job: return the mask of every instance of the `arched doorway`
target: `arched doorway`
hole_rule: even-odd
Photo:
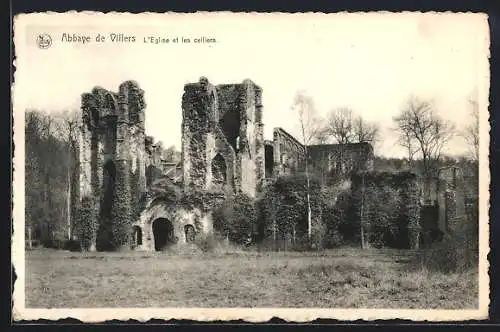
[[[226,164],[224,159],[220,153],[219,153],[213,158],[211,167],[213,179],[213,184],[220,186],[223,186],[226,182]]]
[[[133,229],[132,233],[133,245],[134,247],[141,246],[142,244],[142,229],[138,226],[134,226]]]
[[[193,243],[195,240],[195,234],[196,236],[195,230],[193,226],[194,225],[188,225],[184,226],[184,227],[186,242],[189,243]]]
[[[152,227],[154,239],[154,246],[156,251],[160,251],[173,244],[177,242],[175,237],[174,230],[172,222],[165,218],[158,218],[152,222]]]

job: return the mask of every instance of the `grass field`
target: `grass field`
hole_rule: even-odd
[[[37,250],[26,252],[26,306],[30,308],[89,307],[312,307],[367,308],[472,309],[478,306],[478,275],[476,270],[460,274],[444,274],[413,268],[410,263],[411,253],[403,251],[381,250],[341,249],[314,253],[261,253],[257,252],[195,253],[74,253],[61,251]]]

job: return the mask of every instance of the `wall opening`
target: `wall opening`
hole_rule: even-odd
[[[153,165],[150,165],[146,167],[146,172],[145,170],[146,176],[146,184],[148,187],[157,179],[162,176],[162,171],[158,168]]]
[[[225,135],[227,140],[231,145],[236,152],[237,149],[237,145],[236,141],[239,136],[240,132],[240,121],[241,121],[239,112],[235,110],[228,110],[223,116],[219,123],[221,128]]]
[[[142,229],[138,226],[134,226],[133,229],[133,237],[132,235],[134,247],[141,246],[142,244]]]
[[[273,174],[274,158],[274,149],[272,145],[266,145],[265,148],[265,177],[267,178],[271,178]]]
[[[165,249],[169,246],[176,243],[176,239],[172,222],[165,218],[159,218],[154,221],[152,225],[154,240],[154,246],[156,251],[161,251]]]
[[[195,235],[196,235],[194,226],[192,225],[187,225],[184,227],[186,242],[189,243],[193,243],[195,240]]]
[[[213,184],[215,185],[222,186],[226,183],[227,177],[226,173],[227,169],[226,164],[224,159],[220,153],[218,153],[214,158],[212,161],[211,170],[212,168]]]

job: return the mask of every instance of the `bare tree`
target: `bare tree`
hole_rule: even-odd
[[[378,124],[369,122],[364,119],[360,116],[359,116],[354,119],[353,124],[353,134],[355,142],[366,142],[370,143],[375,146],[379,138],[379,134],[380,128]]]
[[[469,145],[471,154],[474,160],[479,161],[479,110],[477,101],[473,100],[469,100],[470,105],[471,103],[471,108],[470,112],[471,120],[470,124],[466,126],[466,127],[462,134],[467,144]]]
[[[417,151],[422,156],[423,169],[426,187],[425,192],[427,198],[430,198],[430,182],[434,171],[441,156],[442,149],[451,138],[454,132],[454,125],[444,120],[437,115],[432,105],[429,101],[424,101],[414,97],[410,97],[407,105],[398,116],[393,119],[400,135],[400,140],[410,151]],[[412,146],[416,146],[415,150]]]
[[[405,126],[400,127],[396,126],[395,130],[398,134],[398,138],[397,143],[405,149],[407,154],[409,168],[412,169],[413,165],[414,156],[418,153],[418,145],[409,127]]]
[[[177,150],[175,146],[176,145],[171,145],[163,151],[163,154],[166,161],[171,162],[176,162],[180,161],[181,155],[180,151]]]
[[[67,172],[67,213],[66,217],[67,221],[67,236],[70,241],[73,237],[73,221],[75,212],[77,196],[77,189],[76,184],[78,180],[77,177],[79,165],[78,152],[79,131],[81,123],[81,113],[75,110],[66,110],[57,114],[57,133],[60,139],[67,144],[68,149]]]
[[[329,136],[327,128],[324,125],[324,120],[318,117],[316,123],[317,121],[317,129],[316,134],[312,137],[311,142],[313,144],[328,144],[329,140]]]
[[[307,209],[308,231],[308,238],[311,239],[312,229],[312,217],[310,197],[310,178],[308,164],[308,151],[307,147],[318,134],[321,130],[319,118],[316,115],[313,99],[302,92],[298,92],[293,103],[292,110],[297,113],[300,127],[301,130],[302,142],[304,146],[305,172],[307,184]]]
[[[330,137],[332,137],[337,143],[342,144],[346,144],[351,142],[354,137],[353,111],[348,108],[344,107],[342,108],[334,109],[329,112],[327,116],[326,130]]]

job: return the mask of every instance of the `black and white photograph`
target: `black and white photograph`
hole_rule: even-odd
[[[275,317],[291,322],[306,322],[321,318],[352,320],[395,319],[453,321],[487,318],[489,299],[488,253],[489,219],[489,31],[487,15],[474,13],[247,13],[51,13],[20,14],[14,18],[15,70],[13,87],[14,149],[12,259],[17,279],[14,286],[14,320],[74,318],[87,323],[111,320],[187,319],[197,321],[238,320],[261,323]]]

